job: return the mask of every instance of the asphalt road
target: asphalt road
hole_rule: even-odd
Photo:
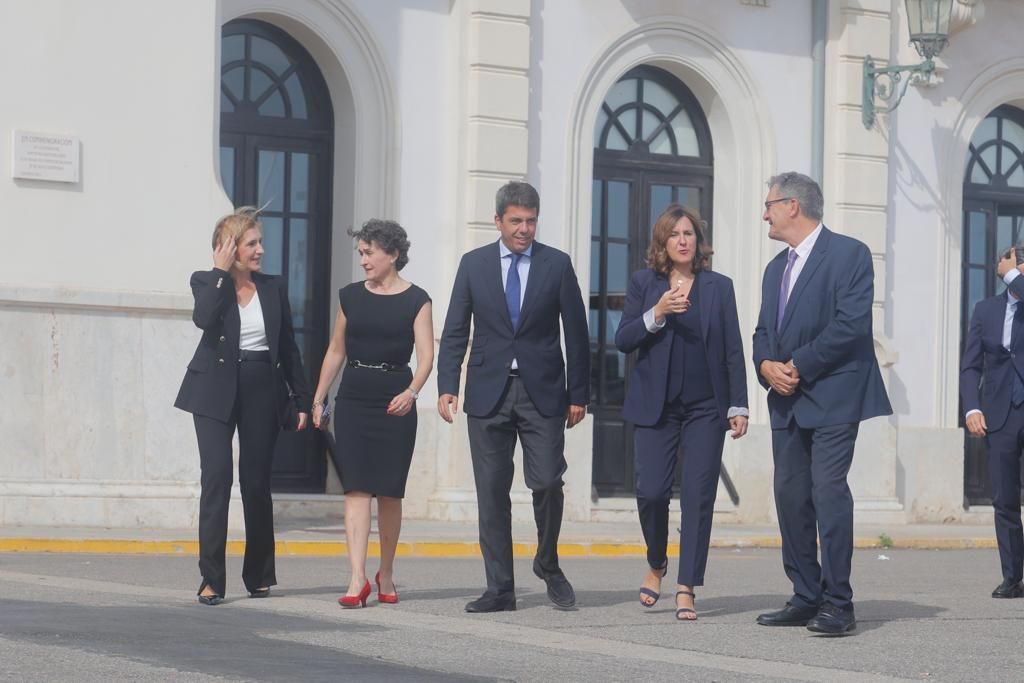
[[[674,623],[670,581],[664,587],[667,594],[653,609],[643,609],[635,598],[644,563],[642,559],[563,558],[563,567],[577,589],[578,610],[553,610],[527,561],[517,562],[519,611],[474,616],[463,612],[464,603],[480,594],[484,577],[479,559],[398,558],[397,579],[402,602],[344,611],[334,602],[348,580],[345,559],[283,557],[278,560],[279,585],[268,600],[246,599],[240,583],[240,558],[229,558],[229,595],[226,604],[212,608],[196,604],[194,593],[199,581],[195,558],[171,556],[0,554],[0,681],[324,680],[435,681],[490,680],[551,681],[692,680],[723,681],[759,680],[868,681],[892,679],[959,681],[1021,681],[1024,664],[1024,600],[994,600],[988,596],[998,581],[998,561],[994,550],[924,551],[856,551],[853,578],[859,629],[848,638],[818,638],[802,628],[765,628],[753,623],[758,612],[780,607],[789,595],[777,550],[712,550],[707,585],[697,591],[697,623]]]

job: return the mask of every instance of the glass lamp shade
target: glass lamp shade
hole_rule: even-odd
[[[910,39],[921,56],[926,59],[930,59],[938,55],[947,44],[952,11],[954,0],[906,0],[906,6]]]

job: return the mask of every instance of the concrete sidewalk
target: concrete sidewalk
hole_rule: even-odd
[[[74,527],[0,527],[0,552],[56,552],[194,555],[198,550],[195,528],[174,530]],[[855,546],[859,548],[943,549],[996,548],[994,530],[988,525],[949,524],[945,525],[856,525]],[[633,523],[565,522],[561,533],[559,551],[562,556],[642,556],[645,552],[639,526]],[[404,520],[399,555],[419,557],[479,557],[476,523]],[[294,556],[337,556],[346,554],[344,527],[335,520],[293,520],[277,523],[276,535],[279,554]],[[712,548],[777,548],[781,544],[777,527],[715,524],[712,534]],[[524,523],[513,526],[516,557],[533,557],[537,532],[532,524]],[[244,548],[244,532],[229,532],[228,554],[241,554]],[[379,554],[374,534],[371,538],[370,555]],[[676,556],[679,547],[672,543],[669,553]]]

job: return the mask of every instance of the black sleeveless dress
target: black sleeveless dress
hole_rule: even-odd
[[[403,498],[414,448],[417,426],[417,413],[415,407],[403,416],[387,415],[387,408],[393,398],[410,386],[413,371],[406,365],[400,369],[388,371],[368,368],[345,366],[335,405],[336,461],[344,492],[356,491],[396,498]],[[364,282],[355,282],[339,291],[340,304],[346,318],[345,344],[347,360],[369,365],[383,363],[408,364],[414,348],[413,323],[421,307],[431,299],[424,290],[414,285],[399,294],[379,295],[367,290]]]

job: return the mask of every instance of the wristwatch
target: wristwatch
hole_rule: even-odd
[[[411,386],[410,385],[407,389],[411,394],[414,400],[418,400],[419,392],[418,392]]]

